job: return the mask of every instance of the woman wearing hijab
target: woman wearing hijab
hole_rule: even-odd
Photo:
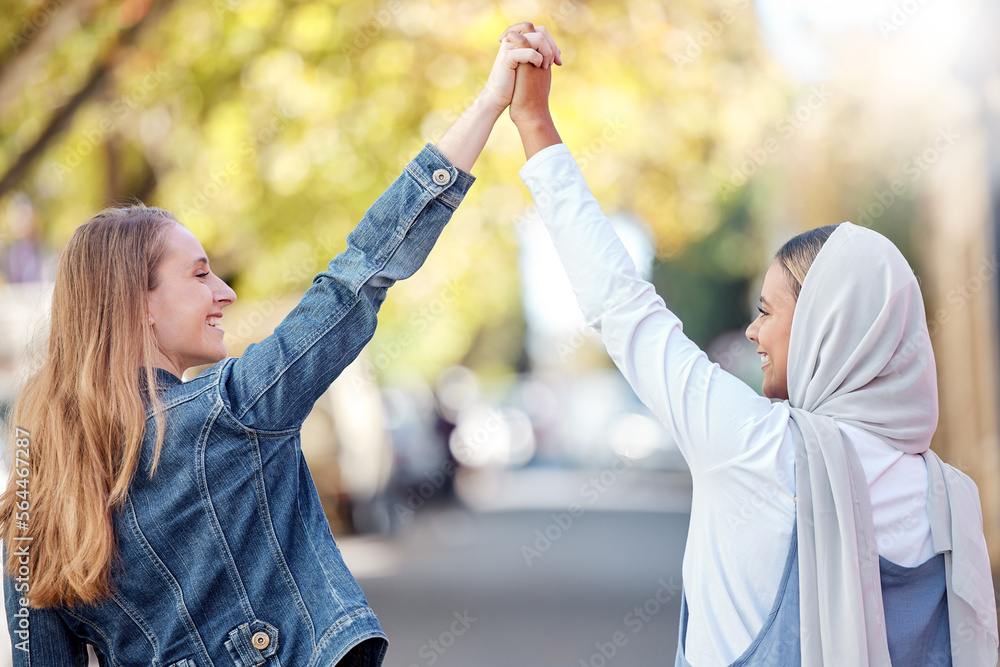
[[[555,46],[547,35],[507,32],[483,91],[435,146],[427,145],[369,210],[347,239],[347,250],[333,259],[274,333],[236,358],[226,358],[222,311],[237,298],[213,271],[197,238],[166,211],[138,206],[102,212],[76,230],[62,254],[55,283],[47,357],[22,391],[14,416],[14,473],[0,505],[6,554],[6,606],[15,666],[56,667],[87,664],[87,643],[95,646],[101,665],[179,667],[254,667],[259,665],[377,667],[386,653],[386,636],[338,551],[300,448],[300,429],[313,404],[370,339],[388,287],[416,272],[473,182],[470,171],[511,96],[517,63],[561,64]],[[204,363],[213,365],[188,383],[180,379],[185,370]]]
[[[848,223],[811,230],[782,246],[762,283],[760,314],[745,332],[761,356],[766,399],[715,364],[682,333],[681,323],[639,273],[587,186],[568,148],[561,143],[547,107],[550,73],[519,68],[510,114],[521,135],[528,161],[519,173],[531,192],[587,320],[600,334],[611,356],[638,395],[669,429],[691,469],[693,484],[691,518],[683,565],[684,590],[676,666],[775,665],[835,666],[996,665],[997,620],[978,492],[970,478],[943,462],[928,448],[938,420],[935,367],[918,282],[896,246],[876,232]]]

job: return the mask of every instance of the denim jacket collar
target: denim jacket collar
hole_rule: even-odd
[[[155,368],[157,385],[159,391],[164,391],[172,387],[183,383],[183,381],[175,375],[164,369],[158,367]]]
[[[183,384],[182,380],[167,370],[155,366],[154,371],[158,395],[177,385]],[[144,401],[148,400],[146,394],[147,384],[145,371],[140,369],[139,374],[139,383],[140,393],[144,396]]]

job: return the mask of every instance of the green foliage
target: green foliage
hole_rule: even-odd
[[[314,272],[343,248],[345,235],[424,142],[434,142],[477,92],[490,69],[502,29],[526,16],[552,30],[562,49],[565,66],[555,71],[551,106],[564,140],[577,156],[606,213],[624,209],[645,220],[655,233],[660,258],[674,261],[657,273],[661,289],[689,315],[688,325],[699,340],[747,319],[738,302],[761,265],[746,212],[721,202],[718,181],[749,147],[758,146],[787,101],[783,79],[760,53],[749,2],[544,0],[385,2],[241,0],[178,1],[147,17],[148,2],[127,0],[95,3],[83,26],[47,47],[43,66],[0,113],[0,169],[6,169],[37,140],[49,121],[104,59],[113,64],[105,80],[9,191],[0,193],[0,212],[15,192],[28,194],[45,243],[60,248],[74,228],[102,207],[134,197],[172,211],[202,240],[218,273],[231,281],[244,303],[305,290]],[[515,130],[504,116],[475,170],[478,181],[418,277],[393,289],[373,349],[387,346],[408,332],[416,339],[400,352],[400,362],[428,374],[467,358],[485,366],[517,364],[522,332],[515,225],[529,199],[516,174],[524,159]],[[24,68],[28,40],[18,40],[41,10],[55,16],[79,2],[57,0],[41,7],[17,2],[0,17],[0,31],[11,36],[0,69]],[[416,334],[412,325],[425,305],[453,290],[459,295]],[[123,28],[148,20],[135,42],[115,55],[115,42]]]

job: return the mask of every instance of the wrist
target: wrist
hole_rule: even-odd
[[[562,142],[551,117],[547,112],[543,115],[531,115],[516,122],[516,126],[520,136],[524,150],[526,159],[530,159],[534,154],[547,147]]]
[[[484,147],[496,122],[505,107],[491,100],[488,94],[480,93],[468,106],[436,143],[438,150],[456,167],[466,172],[470,172]]]
[[[545,108],[527,112],[511,113],[511,120],[520,132],[532,132],[545,129],[554,128],[554,123],[549,110],[546,106]]]
[[[468,106],[470,111],[491,119],[495,122],[502,114],[505,109],[509,106],[509,102],[504,102],[491,93],[488,87],[484,87],[479,93],[473,102]]]

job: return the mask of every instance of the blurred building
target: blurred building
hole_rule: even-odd
[[[804,229],[848,220],[869,227],[891,238],[909,259],[921,283],[938,375],[940,419],[932,447],[944,460],[971,476],[979,488],[995,583],[1000,581],[1000,368],[998,316],[998,231],[1000,216],[1000,54],[994,32],[1000,16],[996,3],[985,0],[958,0],[948,3],[851,2],[821,5],[780,0],[761,0],[761,22],[773,53],[802,81],[802,91],[819,84],[828,91],[830,99],[780,145],[781,204],[775,207],[775,238],[784,238]]]
[[[921,244],[929,276],[923,286],[929,306],[928,319],[937,360],[941,415],[935,446],[941,456],[971,476],[979,487],[984,513],[984,526],[997,584],[1000,571],[1000,422],[997,415],[1000,402],[1000,330],[998,326],[998,297],[1000,205],[1000,49],[993,33],[1000,17],[996,3],[981,0],[960,5],[976,20],[970,23],[967,41],[954,67],[956,86],[968,100],[952,131],[961,138],[947,154],[948,163],[934,172],[923,202],[927,233]]]

